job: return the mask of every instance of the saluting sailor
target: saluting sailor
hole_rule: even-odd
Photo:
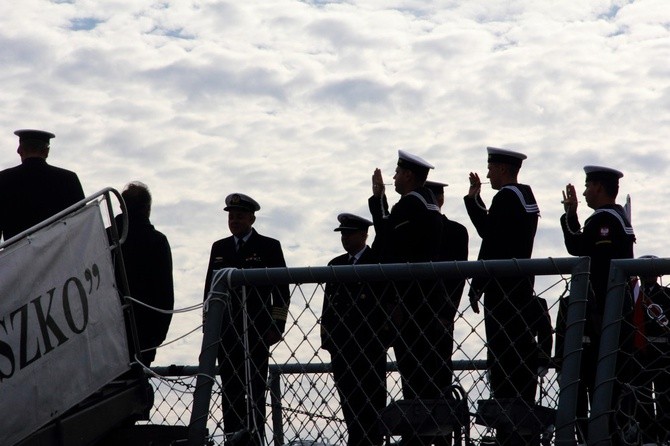
[[[474,312],[479,312],[478,298],[484,296],[485,325],[487,338],[491,390],[494,398],[521,398],[529,404],[533,404],[537,385],[538,348],[528,321],[536,311],[538,303],[533,293],[534,276],[508,278],[476,278],[472,280],[469,296]],[[482,240],[478,258],[483,260],[500,259],[527,259],[531,257],[539,216],[539,209],[530,186],[518,183],[518,174],[526,155],[510,150],[488,147],[488,177],[492,189],[497,190],[488,210],[480,196],[481,182],[477,173],[469,173],[470,188],[464,200],[468,214]],[[512,434],[497,432],[499,437]]]
[[[381,263],[429,262],[438,259],[442,225],[440,212],[433,193],[424,186],[429,171],[433,166],[418,156],[399,149],[397,165],[393,179],[396,192],[401,195],[400,200],[389,210],[381,171],[376,169],[372,177],[373,194],[368,201],[376,233],[372,248],[379,254]],[[398,291],[395,302],[386,302],[393,307],[389,310],[398,335],[393,344],[403,384],[403,394],[406,399],[418,397],[433,398],[440,392],[437,376],[442,373],[440,357],[432,347],[440,338],[432,309],[430,299],[437,299],[441,297],[433,281],[394,282]]]
[[[611,259],[633,258],[633,247],[635,237],[628,213],[621,205],[615,204],[619,189],[619,179],[623,177],[623,173],[615,169],[599,166],[588,165],[583,168],[586,175],[584,195],[586,204],[595,211],[581,227],[577,214],[577,199],[575,188],[571,183],[567,185],[563,194],[563,203],[565,212],[560,219],[566,248],[572,256],[590,256],[590,281],[592,288],[587,304],[587,322],[585,326],[580,387],[580,399],[578,403],[578,417],[584,419],[587,415],[587,395],[590,400],[594,389],[602,320],[605,304],[610,264]],[[586,426],[582,419],[580,429],[586,435]]]

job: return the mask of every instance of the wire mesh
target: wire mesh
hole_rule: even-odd
[[[398,280],[291,284],[291,305],[283,340],[269,348],[269,377],[263,372],[264,413],[259,428],[268,444],[312,444],[335,445],[351,444],[352,418],[346,419],[342,385],[339,392],[333,376],[334,356],[346,356],[344,371],[354,375],[370,371],[347,363],[360,355],[367,356],[371,345],[377,342],[371,335],[387,330],[391,333],[384,341],[384,387],[383,406],[409,399],[418,393],[423,399],[440,399],[444,384],[454,384],[463,390],[467,419],[462,427],[449,426],[454,433],[420,436],[415,444],[441,444],[466,441],[472,444],[484,444],[510,425],[528,424],[532,430],[530,443],[553,443],[553,413],[558,407],[559,384],[551,349],[543,353],[545,357],[530,364],[519,361],[510,373],[520,369],[538,383],[531,401],[520,408],[504,398],[492,398],[490,364],[497,362],[490,352],[484,314],[495,314],[498,302],[483,302],[483,311],[477,315],[471,310],[467,295],[462,298],[446,280]],[[503,333],[508,349],[515,350],[517,341],[514,336],[521,333],[537,340],[540,335],[529,315],[546,316],[556,322],[560,299],[565,297],[570,286],[570,277],[557,271],[555,275],[539,276],[535,279],[492,280],[487,283],[491,294],[504,299],[521,288],[531,294],[515,303],[514,312],[522,314],[541,297],[547,304],[543,314],[530,313],[515,321],[515,329]],[[415,339],[403,339],[401,325],[409,320],[416,329],[409,334],[425,335],[436,326],[450,337],[445,345],[439,338],[431,345],[433,350],[444,348],[453,352],[440,352],[438,359],[449,363],[446,367],[447,379],[437,377],[437,373],[445,373],[444,364],[433,366],[429,373],[420,375],[437,384],[428,391],[413,391],[408,383],[413,377],[399,372],[396,344],[403,343],[419,367],[425,367],[421,359],[436,360],[424,352],[417,355]],[[150,423],[188,423],[190,393],[195,385],[195,377],[182,377],[177,380],[152,379],[156,387],[156,402]],[[207,426],[210,441],[216,445],[235,438],[223,420],[227,396],[222,390],[228,380],[237,378],[220,374],[213,389]],[[336,313],[333,329],[344,331],[345,342],[327,352],[323,347],[327,339],[322,328],[329,303],[325,296],[346,301]],[[224,317],[224,327],[242,316],[240,304],[243,296],[271,295],[273,288],[248,286],[234,289]],[[265,327],[256,324],[247,312],[247,328],[236,331],[235,342],[243,343],[244,333],[257,340],[263,336]],[[382,321],[376,320],[373,327],[360,325],[370,317],[370,313],[357,314],[362,308],[366,311],[382,308]],[[246,428],[250,427],[248,406],[237,406],[236,414]],[[400,442],[406,435],[388,432],[383,438],[386,443]],[[249,357],[252,347],[248,346],[243,359],[253,374],[259,372]],[[360,426],[364,432],[372,432],[383,420]],[[222,336],[220,347],[231,339],[229,332]],[[360,302],[366,299],[374,304],[363,307]],[[550,324],[548,336],[553,339],[553,330]],[[353,407],[353,413],[357,415],[359,407]],[[459,280],[469,280],[465,273]],[[415,420],[407,418],[409,425]],[[549,413],[539,413],[545,408]]]

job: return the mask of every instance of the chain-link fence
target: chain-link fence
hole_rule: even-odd
[[[407,437],[406,426],[418,422],[411,416],[430,410],[438,417],[423,432],[433,441],[450,435],[461,441],[479,441],[494,434],[502,421],[495,418],[502,408],[509,412],[513,398],[492,402],[487,364],[486,332],[483,314],[494,307],[485,302],[483,313],[475,314],[469,308],[467,296],[461,299],[458,283],[474,275],[519,276],[520,263],[490,262],[459,262],[454,264],[349,266],[326,268],[259,270],[259,278],[253,270],[231,271],[227,277],[229,284],[218,283],[209,306],[203,346],[210,352],[208,373],[201,358],[200,378],[189,377],[196,369],[158,369],[159,374],[181,375],[157,384],[155,408],[151,423],[192,423],[203,419],[190,412],[190,397],[199,386],[211,385],[205,436],[216,444],[223,444],[224,436],[243,431],[263,431],[266,441],[277,445],[304,442],[346,444],[351,434],[378,437],[394,441]],[[249,288],[263,289],[270,295],[275,286],[290,282],[291,306],[283,340],[270,349],[269,379],[263,381],[261,417],[255,419],[248,414],[260,410],[244,398],[256,389],[241,381],[244,404],[238,406],[234,415],[243,423],[232,430],[226,428],[223,408],[234,406],[221,386],[238,377],[224,374],[210,361],[233,344],[244,344],[244,332],[258,338],[263,328],[248,319],[246,330],[226,333],[225,327],[241,314],[241,299],[256,295]],[[544,261],[543,271],[537,271],[537,261],[527,272],[539,276],[528,301],[535,302],[538,296],[547,302],[546,314],[555,318],[558,299],[571,286],[570,271],[579,263],[576,259]],[[558,403],[558,383],[547,351],[541,364],[534,359],[532,375],[537,377],[538,369],[542,369],[533,400],[544,408],[555,409]],[[436,406],[410,409],[414,415],[393,413],[393,404],[385,413],[386,421],[377,421],[379,411],[393,401],[409,401],[415,396]],[[206,339],[213,303],[221,303],[222,324],[211,331],[217,334],[215,341]],[[252,340],[241,360],[248,368],[236,370],[252,379],[258,367],[249,359],[254,349]],[[453,414],[462,426],[443,421],[440,411],[451,411],[457,400],[463,400],[464,414]],[[551,438],[553,420],[539,413],[532,418],[543,419],[536,435]],[[371,358],[381,352],[383,380],[370,379],[380,362],[371,363]],[[437,356],[425,351],[426,345],[432,350],[441,350]],[[247,316],[254,311],[252,303],[247,302]],[[449,402],[445,408],[435,402],[442,399]],[[519,280],[527,290],[528,276]],[[242,293],[235,280],[246,284]],[[376,386],[384,394],[380,397],[373,391]],[[517,363],[519,371],[531,366]],[[531,330],[533,324],[526,320],[522,323]],[[424,381],[423,389],[412,389]],[[356,387],[357,382],[365,383],[365,388]],[[534,340],[538,338],[538,331],[531,334]],[[411,366],[403,370],[403,361]],[[153,378],[155,387],[160,378]]]
[[[261,436],[268,445],[296,444],[329,445],[390,443],[417,444],[573,444],[577,441],[626,444],[659,443],[667,440],[668,424],[668,311],[670,307],[670,292],[656,284],[656,278],[670,271],[670,262],[663,259],[614,261],[600,335],[591,340],[584,329],[589,324],[588,259],[551,259],[522,261],[460,262],[445,264],[350,266],[322,268],[228,271],[225,283],[219,280],[210,299],[200,367],[155,368],[159,375],[151,379],[156,391],[151,423],[191,425],[192,444],[259,444]],[[250,287],[272,292],[274,286],[290,284],[291,305],[283,340],[269,348],[269,367],[259,398],[246,398],[257,389],[248,385],[258,371],[250,359],[254,345],[245,346],[243,333],[263,334],[249,319],[245,330],[225,341],[221,334],[236,316],[235,305],[251,295]],[[232,341],[244,346],[242,388],[243,405],[235,406],[221,389],[236,376],[223,374],[213,360]],[[498,300],[483,299],[481,313],[473,313],[467,294],[471,277],[488,277],[486,292]],[[585,364],[593,364],[594,384],[591,403],[581,413]],[[467,281],[462,299],[444,290],[454,290],[454,279]],[[225,425],[232,415],[240,421],[233,430]],[[379,350],[382,356],[381,380],[377,376]],[[591,343],[596,339],[600,350],[595,359]],[[404,354],[414,368],[403,369]],[[515,305],[497,307],[501,298]],[[208,340],[207,325],[215,325],[209,334],[217,339]],[[648,282],[631,280],[631,276],[645,277]],[[218,312],[219,325],[209,320]],[[644,328],[640,328],[640,310],[643,314]],[[533,305],[544,301],[541,312]],[[205,398],[204,406],[192,400]],[[381,316],[371,312],[381,306]],[[417,322],[410,330],[402,325]],[[582,422],[581,417],[590,417],[590,423]],[[427,344],[433,352],[420,350]],[[425,335],[425,345],[416,340]],[[254,420],[254,411],[263,415]],[[418,303],[407,300],[419,296]]]

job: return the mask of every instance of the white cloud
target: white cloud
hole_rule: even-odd
[[[633,195],[635,226],[638,234],[637,253],[670,254],[664,194],[670,187],[665,146],[670,139],[670,80],[668,64],[670,8],[664,0],[572,2],[526,1],[499,2],[353,1],[192,1],[188,2],[86,1],[50,2],[33,0],[0,6],[0,83],[0,142],[5,149],[0,168],[17,164],[15,128],[44,128],[56,133],[50,162],[78,171],[88,194],[109,185],[119,189],[130,180],[144,180],[154,192],[154,224],[169,236],[174,251],[178,305],[187,306],[200,300],[210,243],[228,234],[222,204],[227,193],[241,191],[256,197],[263,207],[258,216],[258,231],[281,239],[290,266],[322,265],[341,250],[339,239],[332,231],[337,213],[347,211],[365,214],[372,169],[380,166],[390,183],[398,147],[413,151],[437,165],[432,177],[448,183],[446,211],[469,228],[471,258],[475,259],[480,242],[461,205],[469,171],[485,171],[485,146],[492,145],[524,150],[529,156],[520,178],[533,186],[543,214],[536,240],[535,256],[567,256],[559,230],[560,192],[569,181],[581,188],[583,164],[607,164],[625,171],[621,193]],[[199,339],[170,349],[161,359],[195,363]],[[176,319],[171,337],[183,332],[199,319]],[[490,203],[491,190],[483,193]]]

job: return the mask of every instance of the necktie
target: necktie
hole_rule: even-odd
[[[354,265],[356,262],[356,257],[350,255],[349,258],[348,263],[352,265]]]
[[[237,243],[237,251],[239,252],[245,244],[244,239],[240,238]]]

